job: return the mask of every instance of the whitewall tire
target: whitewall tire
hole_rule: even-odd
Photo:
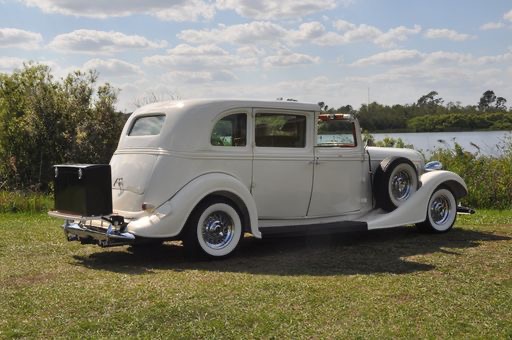
[[[375,185],[377,204],[386,211],[392,211],[407,201],[417,190],[419,186],[419,181],[416,169],[410,160],[403,158],[397,158],[392,160],[388,165],[383,168],[381,164],[376,174],[375,181]]]
[[[229,201],[225,200],[219,198],[205,201],[198,205],[192,214],[187,224],[187,228],[184,239],[183,239],[187,255],[196,256],[204,256],[214,258],[223,258],[233,253],[239,244],[243,236],[242,227],[242,221],[238,212]]]
[[[422,231],[434,233],[443,233],[449,231],[453,226],[456,220],[457,214],[457,202],[452,192],[446,188],[441,187],[433,193],[429,200],[427,208],[426,220],[423,222],[416,225]]]

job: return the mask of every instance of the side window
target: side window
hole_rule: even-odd
[[[320,116],[317,128],[317,146],[324,147],[328,146],[341,147],[356,147],[357,143],[355,127],[354,123],[349,120],[339,120],[336,118],[332,119],[331,117]]]
[[[211,136],[211,144],[215,146],[229,146],[233,147],[240,146],[246,146],[247,117],[245,113],[239,113],[230,115],[223,118],[216,123],[213,129]]]
[[[143,116],[136,118],[129,131],[128,136],[150,136],[159,134],[165,119],[165,115],[151,115],[147,116]]]
[[[281,114],[257,113],[255,119],[255,140],[256,146],[263,147],[276,147],[297,148],[301,148],[305,147],[306,141],[306,117],[301,115]]]

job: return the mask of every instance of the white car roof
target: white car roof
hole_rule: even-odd
[[[160,102],[147,105],[136,110],[127,121],[118,145],[118,149],[149,148],[155,148],[171,150],[190,151],[201,149],[210,144],[210,135],[213,122],[220,113],[233,109],[240,108],[256,108],[299,111],[314,112],[321,111],[318,104],[289,101],[267,101],[236,99],[194,99],[192,100],[184,100]],[[167,115],[159,136],[146,136],[140,137],[128,136],[128,132],[134,121],[141,116],[161,113]]]
[[[285,109],[307,111],[318,111],[320,108],[318,104],[297,102],[293,101],[282,101],[278,100],[272,101],[242,99],[192,99],[188,100],[180,100],[159,102],[150,104],[137,109],[133,114],[136,115],[150,113],[168,113],[172,111],[192,111],[197,108],[202,108],[207,106],[212,115],[214,116],[223,111],[238,107],[268,108]]]

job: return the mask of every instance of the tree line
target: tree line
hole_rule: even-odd
[[[352,113],[358,116],[361,126],[366,130],[373,132],[419,132],[452,131],[495,130],[512,130],[512,109],[506,106],[507,101],[504,97],[498,96],[491,90],[487,90],[482,95],[479,101],[474,105],[463,106],[460,102],[450,102],[445,104],[443,100],[435,90],[421,96],[415,103],[402,105],[383,105],[376,102],[364,104],[357,110],[348,105],[337,108],[326,108],[329,112]]]

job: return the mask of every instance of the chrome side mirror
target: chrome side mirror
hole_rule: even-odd
[[[437,161],[430,161],[432,162],[428,162],[425,166],[425,171],[428,172],[432,171],[441,170],[443,169],[443,166],[441,162]]]

